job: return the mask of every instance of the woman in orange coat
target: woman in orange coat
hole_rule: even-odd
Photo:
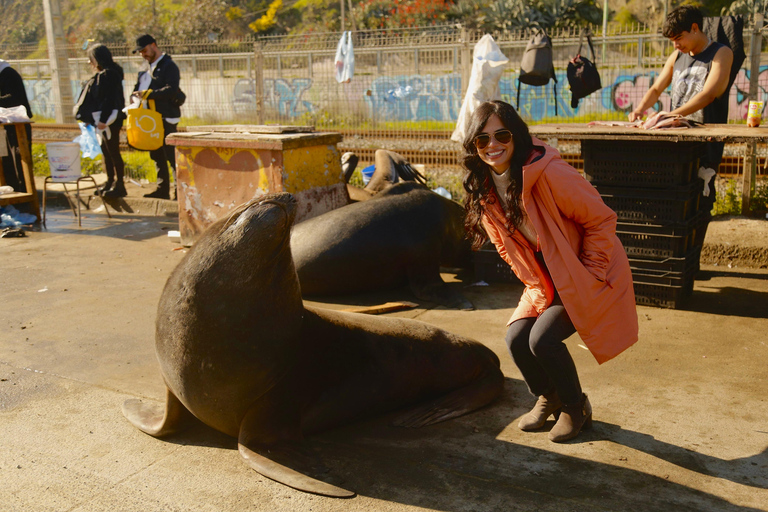
[[[637,341],[638,326],[631,272],[626,254],[616,235],[616,214],[605,205],[598,193],[573,167],[563,161],[557,151],[530,135],[527,126],[510,104],[500,101],[482,103],[473,113],[463,145],[465,150],[466,227],[476,250],[488,237],[525,287],[519,303],[508,323],[507,345],[531,392],[538,400],[533,409],[520,419],[519,426],[524,431],[541,429],[553,413],[558,420],[548,435],[551,441],[562,442],[577,436],[581,429],[591,426],[592,407],[582,390],[576,368],[564,341],[576,331],[599,363],[609,360]]]

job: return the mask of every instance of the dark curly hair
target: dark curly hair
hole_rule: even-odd
[[[693,24],[696,23],[700,31],[703,29],[703,15],[700,9],[691,5],[682,5],[669,13],[664,21],[662,31],[665,38],[673,38],[681,34],[686,31],[690,32]]]
[[[495,197],[490,194],[494,186],[490,173],[494,172],[489,165],[482,161],[474,144],[475,137],[480,134],[491,116],[497,115],[503,126],[512,132],[514,148],[511,163],[511,183],[505,195],[508,206],[506,210],[507,227],[511,232],[521,222],[524,216],[521,204],[522,184],[522,167],[533,147],[533,143],[527,126],[511,104],[501,101],[482,102],[473,112],[463,143],[465,154],[462,159],[462,163],[467,172],[463,181],[464,188],[467,193],[464,206],[466,211],[465,228],[474,249],[479,249],[488,237],[481,223],[483,208],[481,201],[488,203],[495,201]]]

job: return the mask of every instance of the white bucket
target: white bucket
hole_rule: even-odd
[[[72,142],[59,142],[57,143],[47,143],[46,146],[50,169],[50,173],[53,181],[73,181],[81,176],[80,157],[80,144]]]

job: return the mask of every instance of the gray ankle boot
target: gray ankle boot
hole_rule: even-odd
[[[531,431],[539,429],[543,426],[550,415],[554,414],[556,418],[559,414],[562,404],[556,392],[539,396],[537,402],[531,411],[521,418],[518,425],[521,430],[526,431]]]
[[[563,442],[572,439],[578,435],[581,430],[590,428],[592,423],[592,408],[586,394],[583,394],[581,402],[574,405],[563,405],[558,421],[549,433],[549,439],[553,442]]]

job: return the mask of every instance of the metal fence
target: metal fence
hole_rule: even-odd
[[[449,130],[454,126],[469,79],[473,47],[483,34],[454,25],[412,29],[359,31],[353,34],[355,70],[352,82],[340,84],[335,80],[335,53],[340,33],[320,33],[245,39],[234,41],[159,41],[160,48],[172,55],[181,69],[183,89],[188,96],[183,111],[187,124],[224,122],[306,124],[322,128],[407,137],[410,130]],[[659,72],[673,47],[654,27],[610,25],[605,35],[593,26],[596,61],[604,88],[581,101],[577,108],[571,108],[566,73],[567,63],[578,51],[579,35],[574,29],[551,32],[557,83],[541,87],[521,86],[519,111],[527,122],[582,122],[594,119],[623,119],[641,98]],[[57,106],[52,100],[49,60],[28,58],[37,48],[0,48],[0,54],[24,76],[34,113],[43,118],[54,118]],[[516,105],[518,67],[530,33],[521,31],[492,34],[509,61],[499,83],[502,98]],[[730,92],[730,118],[734,121],[745,119],[749,89],[749,54]],[[146,65],[138,55],[131,55],[129,46],[110,46],[116,61],[124,67],[126,96],[132,91],[138,72]],[[73,97],[77,97],[81,81],[93,74],[81,45],[67,48]],[[758,99],[768,99],[768,56],[761,54]],[[749,49],[752,30],[744,29],[745,49]],[[659,108],[668,107],[669,95],[661,95]]]

